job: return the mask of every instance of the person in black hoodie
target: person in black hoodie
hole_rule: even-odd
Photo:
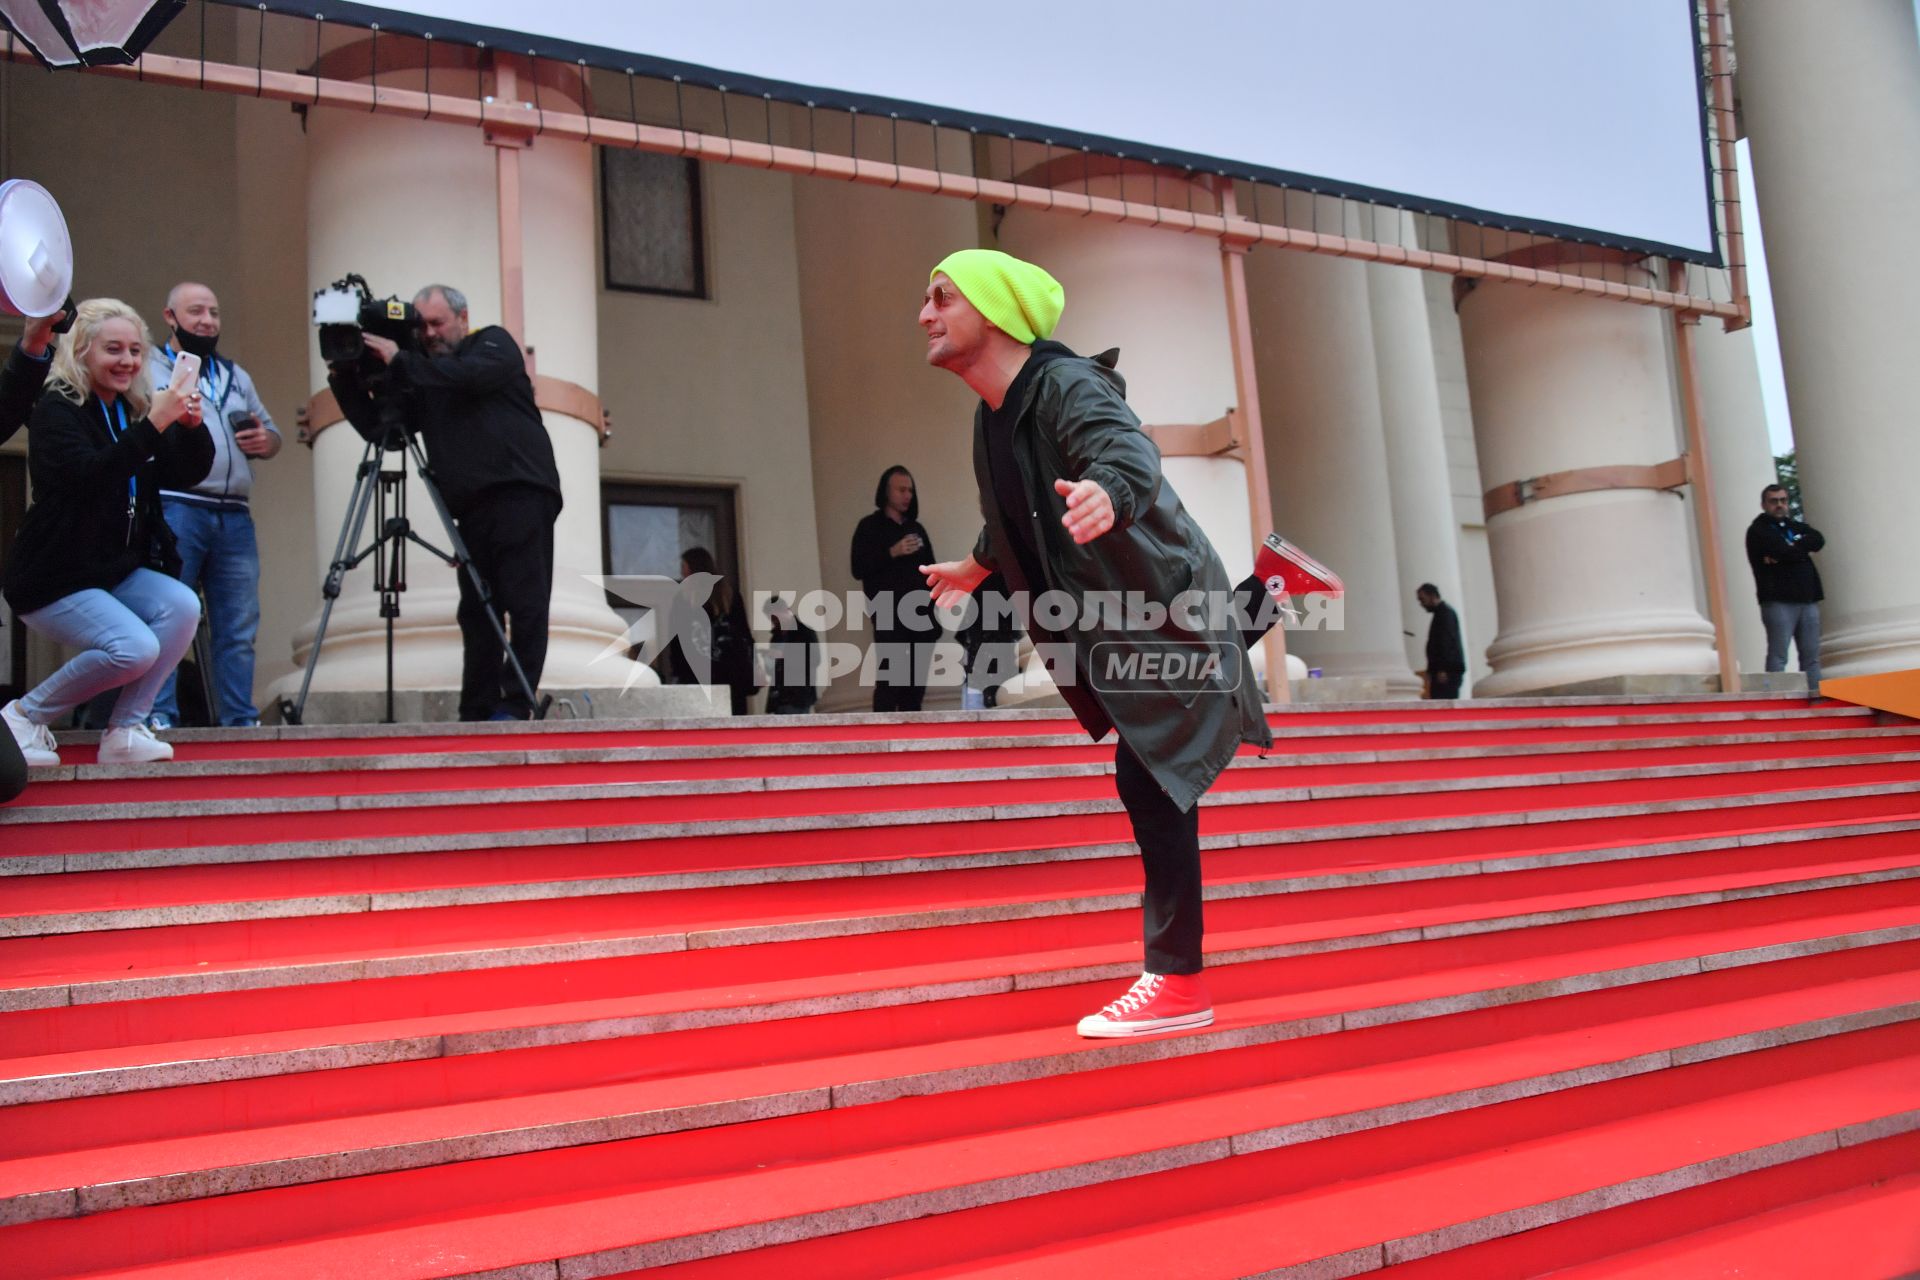
[[[28,764],[59,763],[49,726],[72,708],[109,689],[120,688],[98,754],[102,763],[138,763],[172,758],[172,747],[155,739],[145,723],[161,682],[190,645],[200,616],[195,594],[168,574],[177,563],[158,499],[161,487],[189,487],[205,477],[213,458],[212,442],[201,427],[196,361],[181,361],[171,385],[153,394],[146,367],[147,329],[135,310],[115,299],[93,299],[79,305],[73,330],[63,339],[53,360],[49,392],[32,411],[29,471],[34,498],[5,570],[5,599],[29,627],[79,653],[25,696],[0,711]]]
[[[708,628],[687,634],[688,644],[705,648],[690,655],[678,636],[667,644],[667,663],[676,683],[722,686],[729,690],[731,715],[748,715],[748,703],[755,689],[754,637],[742,594],[733,580],[719,572],[714,556],[707,548],[697,546],[686,549],[681,558],[682,587],[693,587],[693,598],[705,612]]]
[[[510,643],[531,688],[538,688],[548,645],[548,614],[553,575],[554,525],[563,504],[553,447],[539,412],[518,341],[501,326],[470,331],[466,298],[458,289],[436,283],[421,290],[413,300],[422,322],[423,352],[401,351],[393,340],[364,334],[365,347],[389,367],[394,385],[388,393],[405,397],[408,425],[421,433],[434,480],[510,634]],[[534,709],[515,680],[477,592],[462,572],[457,616],[464,650],[459,715],[462,721],[530,718]],[[366,440],[383,439],[379,414],[356,365],[331,365],[328,379],[345,417]]]
[[[0,444],[4,444],[24,425],[43,386],[51,363],[51,348],[55,326],[66,313],[62,311],[48,317],[29,319],[20,340],[0,370]],[[27,780],[27,766],[21,747],[12,733],[0,733],[0,804],[13,799],[24,790]]]
[[[1443,600],[1437,586],[1425,582],[1417,588],[1416,599],[1432,616],[1426,646],[1428,697],[1435,700],[1458,700],[1466,668],[1459,621],[1456,611]]]
[[[861,581],[873,627],[874,687],[873,712],[918,711],[922,708],[933,647],[940,637],[940,624],[932,617],[926,583],[920,567],[935,562],[930,536],[919,522],[917,491],[912,475],[904,466],[896,465],[884,471],[875,489],[874,510],[857,524],[851,543],[851,571]]]
[[[772,628],[768,650],[767,713],[774,715],[808,714],[819,697],[814,681],[818,643],[818,634],[798,618],[784,596],[774,596],[766,601],[764,611]]]
[[[1762,510],[1746,530],[1746,551],[1754,576],[1767,642],[1765,669],[1769,672],[1785,671],[1789,641],[1798,649],[1801,670],[1807,675],[1809,696],[1819,697],[1820,601],[1824,598],[1820,576],[1811,556],[1826,545],[1822,534],[1805,523],[1791,518],[1788,493],[1783,485],[1768,485],[1761,494]]]

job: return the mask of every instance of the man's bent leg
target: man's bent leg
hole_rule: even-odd
[[[467,572],[457,573],[459,600],[456,616],[463,642],[462,674],[458,713],[463,723],[488,720],[499,694],[499,673],[504,651],[486,615],[485,606]],[[484,519],[469,516],[459,519],[459,530],[477,571],[486,579],[492,570],[490,532]]]
[[[497,611],[509,622],[509,642],[530,689],[538,689],[548,645],[550,601],[553,575],[554,523],[558,513],[550,494],[529,490],[504,498],[495,514],[498,551],[489,581]],[[497,672],[495,701],[487,714],[529,719],[534,709],[502,654]]]
[[[1251,575],[1237,584],[1233,593],[1234,616],[1243,647],[1251,651],[1273,627],[1282,621],[1284,613],[1280,605],[1266,589],[1259,575]]]

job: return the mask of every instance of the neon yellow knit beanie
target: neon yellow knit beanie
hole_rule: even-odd
[[[1025,345],[1050,336],[1057,324],[1065,303],[1063,287],[1044,269],[996,250],[968,248],[949,255],[936,266],[930,276],[944,273],[986,320]]]

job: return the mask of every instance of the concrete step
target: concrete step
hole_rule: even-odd
[[[27,1262],[21,1276],[181,1274],[215,1265],[225,1277],[369,1274],[396,1277],[612,1273],[806,1239],[836,1237],[847,1257],[873,1256],[857,1230],[901,1219],[974,1210],[1052,1232],[1018,1274],[1061,1276],[1176,1273],[1204,1257],[1210,1274],[1327,1274],[1329,1263],[1383,1263],[1418,1257],[1739,1174],[1920,1126],[1920,1023],[1904,1021],[1313,1138],[1300,1129],[1358,1100],[1336,1087],[1318,1099],[1284,1082],[1228,1080],[1225,1090],[1162,1064],[870,1106],[98,1214],[5,1227],[0,1246]]]
[[[908,787],[847,786],[726,796],[584,797],[473,805],[459,793],[399,806],[393,797],[311,798],[296,822],[286,813],[31,822],[3,828],[8,840],[0,872],[31,874],[151,866],[391,853],[518,844],[551,844],[886,827],[907,828],[1057,817],[1121,817],[1110,779],[1091,773],[1078,777],[942,783]],[[1486,773],[1363,782],[1296,782],[1302,771],[1268,764],[1228,771],[1204,801],[1209,832],[1243,831],[1259,824],[1262,806],[1290,805],[1288,821],[1311,825],[1395,819],[1421,821],[1477,812],[1599,807],[1664,800],[1920,782],[1920,752],[1884,750],[1790,760],[1753,759],[1609,770]]]
[[[179,925],[0,939],[0,1009],[23,1009],[535,964],[978,924],[1109,914],[1123,936],[1139,904],[1137,860],[1129,857],[1068,864],[1036,864],[984,873],[862,878],[850,894],[790,883]],[[1291,946],[1357,945],[1357,940],[1472,923],[1488,928],[1920,876],[1920,819],[1866,835],[1840,825],[1761,845],[1735,837],[1649,858],[1567,861],[1529,868],[1437,867],[1422,880],[1382,877],[1347,885],[1305,885],[1287,874],[1292,859],[1284,847],[1268,848],[1259,863],[1210,888],[1215,933],[1250,927],[1298,933]]]
[[[81,766],[79,779],[38,778],[10,812],[27,807],[170,801],[175,802],[285,796],[418,792],[451,787],[471,790],[600,781],[624,783],[841,774],[932,772],[979,767],[987,760],[1010,771],[1061,764],[1111,764],[1113,749],[1075,734],[992,738],[790,743],[454,752],[396,752],[385,754],[231,760],[186,760],[134,766]],[[1270,758],[1293,765],[1432,759],[1464,754],[1499,756],[1691,746],[1835,741],[1920,735],[1920,726],[1884,726],[1826,715],[1788,718],[1718,720],[1708,723],[1634,718],[1603,726],[1567,719],[1515,725],[1493,721],[1460,726],[1387,725],[1360,732],[1332,733],[1322,729],[1277,737]]]
[[[167,738],[199,760],[284,759],[339,754],[386,754],[393,750],[462,752],[567,745],[579,748],[649,746],[660,747],[950,739],[1081,733],[1072,713],[1057,708],[902,714],[822,714],[803,717],[752,716],[692,719],[556,720],[535,723],[416,724],[172,730]],[[1266,706],[1267,718],[1278,733],[1321,731],[1337,733],[1378,726],[1444,727],[1462,724],[1576,721],[1611,724],[1635,719],[1722,720],[1779,716],[1827,716],[1874,721],[1872,710],[1831,699],[1810,703],[1802,694],[1764,693],[1731,697],[1687,696],[1528,698],[1450,702],[1391,702]],[[63,763],[56,770],[93,766],[98,733],[59,732]]]
[[[1920,1270],[1920,1237],[1891,1227],[1920,1220],[1920,1133],[1854,1143],[1800,1159],[1398,1265],[1382,1273],[1391,1280],[1524,1280],[1550,1274],[1557,1280],[1804,1280],[1808,1277],[1846,1277],[1850,1280],[1894,1280]]]
[[[1560,1269],[1606,1243],[1608,1226],[1712,1218],[1720,1205],[1794,1197],[1804,1178],[1815,1188],[1850,1180],[1856,1198],[1876,1175],[1911,1171],[1915,1152],[1911,1059],[1900,1064],[1892,1044],[1861,1041],[1846,1050],[1863,1068],[1823,1072],[1819,1045],[1805,1045],[1408,1123],[1396,1130],[1400,1146],[1382,1151],[1367,1134],[1342,1135],[1311,1146],[1205,1162],[1163,1173],[647,1272],[677,1280],[722,1280],[754,1274],[829,1274],[853,1280],[962,1274],[999,1280],[1081,1280],[1114,1275],[1175,1274],[1201,1280],[1252,1275],[1295,1278],[1373,1274],[1416,1280],[1444,1277],[1621,1276],[1895,1276],[1898,1270],[1846,1269],[1857,1258],[1874,1267],[1912,1256],[1911,1238],[1887,1220],[1872,1224],[1866,1241],[1826,1241],[1827,1264],[1800,1271],[1616,1270],[1610,1257],[1587,1269]],[[638,1273],[596,1259],[569,1267],[570,1274],[632,1277]],[[1552,1251],[1527,1248],[1537,1238],[1560,1246]],[[1905,1187],[1881,1193],[1896,1205]]]
[[[783,884],[801,901],[818,899],[810,880],[840,880],[834,899],[894,892],[874,877],[1034,872],[1066,893],[1090,891],[1084,862],[1135,857],[1118,814],[911,829],[869,828],[834,832],[829,840],[815,831],[688,837],[673,841],[503,845],[497,848],[242,863],[162,866],[15,877],[5,884],[9,914],[0,917],[0,937],[596,896]],[[1421,823],[1396,821],[1307,825],[1286,805],[1263,812],[1288,825],[1202,835],[1206,874],[1216,884],[1274,877],[1266,859],[1284,857],[1296,886],[1310,888],[1528,866],[1687,851],[1729,842],[1760,843],[1833,829],[1861,833],[1906,829],[1920,817],[1920,786],[1884,784],[1813,791],[1697,798],[1590,809],[1455,814]]]
[[[55,784],[35,789],[0,811],[0,836],[8,826],[107,820],[319,812],[343,808],[396,808],[453,803],[482,804],[624,797],[726,797],[747,793],[861,787],[905,787],[1111,775],[1112,746],[1094,744],[1043,748],[999,748],[829,756],[742,756],[662,761],[573,762],[535,765],[405,769]],[[1261,755],[1245,747],[1217,787],[1232,787],[1245,774],[1283,768],[1288,785],[1310,787],[1350,781],[1439,780],[1495,773],[1580,772],[1754,761],[1796,761],[1913,753],[1920,748],[1920,728],[1885,727],[1816,732],[1513,743],[1504,736],[1476,744],[1400,750],[1362,749],[1343,741],[1341,750]]]
[[[1071,1113],[1087,1091],[1161,1105],[1189,1097],[1277,1090],[1297,1113],[1261,1131],[1272,1146],[1473,1106],[1920,1017],[1920,944],[1906,943],[1793,959],[1334,1034],[1288,1037],[1256,993],[1220,1006],[1222,1031],[1157,1043],[1178,1057],[1141,1057],[1141,1045],[1068,1041],[1059,1028],[1031,1025],[1039,1000],[984,996],[967,1011],[969,1026],[995,1030],[969,1038],[952,1025],[940,1040],[868,1013],[828,1015],[784,1038],[730,1036],[731,1057],[697,1045],[715,1033],[676,1033],[665,1043],[608,1042],[471,1059],[350,1069],[317,1079],[285,1077],[14,1107],[0,1148],[0,1222],[19,1222],[633,1137],[1037,1081],[1018,1112]]]
[[[450,1056],[956,999],[1100,980],[1119,982],[1138,972],[1137,920],[1129,912],[1051,921],[1041,937],[1027,921],[927,929],[909,934],[840,938],[321,984],[301,988],[297,1000],[278,989],[235,991],[0,1013],[0,1105],[392,1061]],[[1326,987],[1431,994],[1426,970],[1474,958],[1459,998],[1472,1008],[1487,988],[1507,990],[1524,970],[1533,982],[1582,986],[1583,974],[1624,968],[1657,976],[1698,970],[1701,955],[1776,947],[1809,951],[1920,936],[1920,881],[1904,879],[1479,932],[1461,922],[1369,934],[1356,946],[1302,945],[1298,932],[1253,922],[1209,935],[1210,983],[1230,988],[1247,966],[1281,965]]]

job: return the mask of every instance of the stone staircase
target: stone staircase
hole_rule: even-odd
[[[1506,1277],[1904,1276],[1920,1261],[1920,725],[1838,704],[1760,697],[1335,706],[1276,710],[1274,752],[1243,755],[1210,794],[1204,816],[1213,1028],[1129,1042],[1082,1042],[1070,1028],[1138,972],[1138,874],[1102,746],[1053,712],[184,734],[173,764],[106,769],[80,744],[0,814],[0,1265],[6,1276],[293,1277],[875,1276]]]

